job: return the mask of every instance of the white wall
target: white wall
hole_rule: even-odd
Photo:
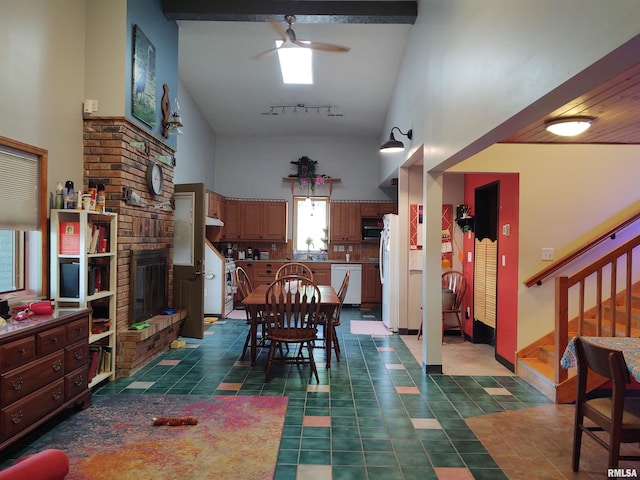
[[[65,0],[64,5],[48,0],[1,0],[0,5],[0,108],[0,135],[45,149],[49,151],[48,191],[54,191],[57,181],[70,179],[81,186],[83,177],[82,164],[82,107],[85,78],[85,0]]]
[[[499,144],[491,147],[452,168],[450,171],[473,172],[520,172],[520,185],[518,311],[518,348],[522,348],[554,328],[554,283],[551,279],[538,286],[527,288],[523,282],[548,264],[541,261],[541,248],[555,248],[555,259],[560,258],[599,233],[607,226],[613,226],[628,214],[640,208],[640,190],[637,186],[637,180],[640,176],[640,147],[624,145],[525,145]],[[638,225],[618,235],[615,241],[607,241],[594,254],[628,240],[630,235],[638,235]],[[559,272],[568,275],[584,266],[584,262],[577,262]]]
[[[216,135],[212,130],[183,82],[179,78],[178,85],[178,100],[184,125],[182,129],[184,133],[177,138],[176,165],[174,172],[174,183],[178,184],[185,183],[204,183],[209,190],[214,190],[215,182],[215,161]]]
[[[391,196],[378,188],[378,170],[377,157],[379,144],[377,139],[368,137],[346,138],[337,138],[302,136],[253,136],[249,135],[233,136],[218,135],[216,143],[215,168],[215,191],[225,196],[245,198],[272,198],[291,199],[291,185],[281,179],[295,173],[295,166],[289,163],[305,155],[318,162],[317,173],[341,179],[341,183],[334,183],[332,199],[339,200],[396,200],[393,191]],[[317,195],[328,195],[328,186],[317,188]],[[306,189],[296,188],[295,195],[307,194]]]

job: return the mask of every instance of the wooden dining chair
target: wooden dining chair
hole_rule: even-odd
[[[327,321],[327,316],[321,313],[318,324],[323,327],[323,337],[318,340],[324,341],[326,338],[326,329],[331,328],[332,347],[336,354],[336,359],[340,362],[340,347],[337,335],[336,327],[341,326],[341,311],[349,284],[351,270],[347,270],[345,276],[337,293],[340,300],[339,304],[334,311],[331,320]],[[323,348],[327,348],[325,344]],[[322,346],[323,341],[320,346]]]
[[[442,334],[444,339],[444,330],[459,329],[461,337],[464,341],[463,317],[462,310],[462,303],[466,289],[466,281],[462,272],[452,270],[442,273],[443,302],[442,307]],[[455,315],[457,322],[456,324],[450,324],[446,323],[446,315]]]
[[[317,338],[317,320],[319,315],[321,299],[320,288],[311,280],[302,276],[291,275],[281,277],[274,281],[267,289],[265,296],[265,313],[270,321],[265,323],[266,331],[266,338],[269,343],[269,354],[266,369],[265,382],[269,381],[272,366],[274,361],[297,364],[309,363],[311,371],[309,375],[314,375],[319,384],[319,378],[313,355],[313,345]],[[302,348],[290,350],[297,352],[292,355],[282,355],[282,344],[297,344]],[[280,347],[280,358],[275,358],[276,347]],[[303,350],[305,346],[309,357],[304,357]]]
[[[246,272],[242,267],[238,266],[234,271],[235,281],[240,295],[244,300],[253,290],[253,286]],[[263,313],[258,311],[257,318],[253,320],[258,323],[257,328],[261,331],[261,335],[257,342],[257,347],[261,348],[265,346],[265,329],[264,324],[265,322]],[[249,327],[240,359],[243,361],[251,339],[251,329]],[[250,312],[248,308],[245,308],[246,314],[246,323],[250,326],[252,321]]]
[[[276,271],[275,278],[277,279],[284,276],[290,275],[294,275],[303,276],[307,278],[312,281],[314,280],[312,270],[306,265],[301,263],[295,262],[291,262],[283,265]]]
[[[620,460],[640,460],[640,456],[620,455],[620,444],[640,442],[640,398],[625,397],[626,385],[630,383],[630,375],[622,352],[595,345],[577,337],[575,342],[578,374],[573,446],[572,468],[574,472],[578,471],[580,458],[582,433],[586,433],[608,451],[608,468],[617,468]],[[590,370],[610,380],[612,385],[612,393],[608,396],[589,399],[587,395],[587,377]],[[585,417],[594,422],[596,426],[585,426],[584,421]],[[609,436],[598,435],[594,432],[607,432]]]

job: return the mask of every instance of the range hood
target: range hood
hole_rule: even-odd
[[[207,216],[206,219],[206,226],[224,226],[224,223],[220,220],[216,218]]]

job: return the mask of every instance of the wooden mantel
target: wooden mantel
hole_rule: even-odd
[[[341,178],[325,178],[324,181],[324,185],[328,184],[329,186],[329,195],[333,194],[332,193],[333,185],[335,183],[341,182]],[[290,182],[291,186],[292,195],[294,195],[295,186],[298,181],[299,181],[299,177],[283,177],[283,182]]]

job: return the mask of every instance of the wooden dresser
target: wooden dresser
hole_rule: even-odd
[[[6,327],[0,328],[0,450],[27,434],[64,409],[72,405],[78,405],[85,409],[91,403],[91,391],[88,387],[89,329],[89,309],[73,309],[56,312],[52,315],[34,316],[22,322],[13,321]]]

